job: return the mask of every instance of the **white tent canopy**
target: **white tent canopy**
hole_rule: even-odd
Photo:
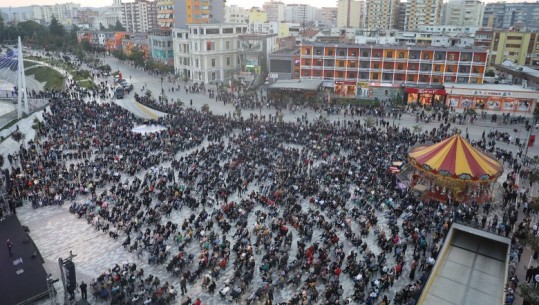
[[[166,130],[166,127],[165,127],[161,125],[141,125],[134,127],[131,131],[135,133],[139,133],[143,134],[160,132],[161,131]]]

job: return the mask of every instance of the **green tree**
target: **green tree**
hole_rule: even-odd
[[[55,16],[53,14],[49,27],[49,33],[57,37],[64,37],[66,32],[66,31],[63,25],[59,23]]]
[[[100,21],[99,26],[100,31],[105,31],[106,29]]]
[[[144,66],[144,52],[138,47],[133,47],[128,58],[128,59],[132,61],[136,67],[143,66]]]
[[[109,30],[116,31],[126,31],[125,27],[122,24],[119,20],[117,20],[115,25],[114,26],[110,25],[109,26]]]
[[[4,29],[4,21],[2,16],[0,13],[0,42],[3,41]]]

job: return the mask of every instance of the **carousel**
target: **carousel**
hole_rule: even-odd
[[[419,193],[423,198],[446,203],[453,202],[469,203],[474,201],[480,204],[492,201],[493,186],[497,179],[503,172],[503,167],[501,163],[475,148],[458,133],[440,142],[429,146],[421,146],[413,148],[409,153],[409,161],[413,168],[409,186]]]

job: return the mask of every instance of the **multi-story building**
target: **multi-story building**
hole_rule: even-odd
[[[174,25],[174,0],[158,0],[157,3],[157,16],[158,28],[161,30],[168,31],[170,32]]]
[[[230,80],[236,74],[239,61],[238,56],[239,43],[238,36],[247,33],[247,26],[235,24],[190,24],[185,28],[174,28],[173,33],[174,63],[175,72],[183,79],[190,80],[195,82],[212,83],[222,82]]]
[[[314,23],[318,12],[318,8],[309,5],[303,4],[289,4],[285,6],[284,14],[284,18],[286,22],[298,23],[303,24]]]
[[[250,22],[249,21],[248,14],[248,10],[244,8],[237,5],[231,5],[225,7],[225,13],[224,22],[227,23],[241,23],[241,24]]]
[[[494,34],[494,31],[489,29],[480,29],[475,32],[474,39],[474,46],[477,47],[489,49],[491,48],[493,38]]]
[[[365,28],[369,29],[386,30],[390,30],[395,28],[396,24],[397,10],[397,6],[400,0],[365,0]]]
[[[329,28],[338,26],[337,25],[337,8],[335,7],[323,7],[318,10],[318,14],[317,18],[319,27],[325,27]]]
[[[443,25],[454,26],[461,26],[480,27],[483,21],[484,5],[481,1],[477,0],[455,0],[443,4],[442,15],[442,21]]]
[[[156,60],[170,64],[173,64],[173,45],[172,47],[173,40],[171,35],[172,31],[154,31],[149,37],[149,45],[152,58]]]
[[[279,22],[284,21],[284,15],[285,5],[283,2],[277,1],[273,1],[273,0],[269,2],[265,2],[263,5],[263,10],[266,11],[268,20],[269,21]]]
[[[502,2],[498,2],[494,3],[487,3],[485,6],[482,25],[485,27],[496,29],[500,29],[521,28],[530,31],[539,30],[539,2],[524,2],[520,3]]]
[[[535,32],[496,31],[493,31],[490,49],[490,65],[498,65],[503,63],[504,61],[509,60],[518,65],[536,65],[539,61],[539,33]]]
[[[337,7],[337,27],[342,28],[362,28],[364,24],[364,13],[365,11],[364,6],[364,2],[360,0],[338,0]]]
[[[75,9],[79,10],[81,6],[80,4],[70,3],[63,3],[65,4],[43,5],[35,5],[31,6],[32,14],[32,19],[35,20],[41,21],[45,23],[50,23],[53,16],[61,23],[67,25],[72,23]]]
[[[397,5],[396,20],[395,29],[402,30],[406,29],[405,28],[406,22],[406,12],[407,2],[399,2]]]
[[[99,16],[93,18],[93,22],[92,27],[95,29],[100,29],[101,25],[106,28],[108,28],[116,25],[118,21],[122,22],[121,16],[121,11],[119,11],[114,9],[111,9],[101,12]]]
[[[252,8],[248,10],[248,23],[264,23],[268,21],[266,12],[257,7],[252,7]]]
[[[405,22],[404,29],[408,31],[413,31],[417,30],[419,26],[426,25],[439,25],[440,23],[441,12],[443,0],[409,0],[406,5]]]
[[[86,9],[74,9],[73,12],[73,23],[79,25],[89,24],[93,24],[93,22],[94,18],[99,16],[99,12],[95,10],[88,8],[84,8]]]
[[[300,78],[331,80],[335,82],[335,93],[339,95],[369,95],[368,88],[373,86],[383,88],[387,98],[393,97],[402,86],[406,87],[406,94],[415,94],[416,101],[433,100],[437,98],[436,93],[429,90],[445,83],[469,83],[482,84],[487,58],[487,50],[474,48],[399,46],[364,45],[350,44],[328,44],[311,43],[301,45],[300,58]]]
[[[176,28],[183,28],[189,24],[223,23],[225,16],[225,0],[181,0],[175,1],[174,10],[174,23]]]
[[[134,32],[150,32],[158,29],[157,18],[157,3],[153,1],[143,0],[137,0],[134,2],[130,2],[122,3],[122,24],[126,29],[127,31]]]

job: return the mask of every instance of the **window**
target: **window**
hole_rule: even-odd
[[[338,61],[338,66],[340,67],[344,67],[344,61]]]
[[[338,52],[338,56],[346,56],[345,53],[345,51],[343,50],[339,50]]]
[[[305,53],[306,55],[310,55],[311,53],[310,49],[305,49]]]
[[[214,67],[216,66],[216,62],[215,58],[212,58],[211,61],[211,66]]]
[[[224,28],[223,30],[223,34],[232,34],[234,29],[232,28]]]
[[[333,75],[332,71],[327,71],[326,73],[326,77],[331,78],[333,77]]]
[[[379,63],[373,63],[374,70],[375,69],[379,69]]]
[[[414,75],[408,75],[408,76],[407,80],[410,81],[414,81]]]
[[[349,72],[349,78],[356,78],[356,73],[354,72]]]
[[[225,49],[228,50],[230,49],[230,41],[226,41],[225,44]]]
[[[206,49],[207,51],[211,51],[215,50],[215,42],[211,41],[207,41],[209,42],[206,42],[207,47]]]
[[[327,53],[328,53],[329,56],[333,56],[334,54],[334,50],[333,49],[329,49]]]
[[[423,55],[423,59],[430,59],[430,57],[429,53],[424,53]]]
[[[228,57],[227,56],[226,61],[227,66],[230,66],[231,62],[230,57]]]
[[[395,80],[400,81],[402,81],[402,75],[400,74],[396,74],[395,76]]]
[[[220,34],[219,31],[219,29],[206,29],[206,34],[211,35],[216,35]]]
[[[193,29],[193,32],[194,34],[198,34],[198,30],[197,29]]]
[[[363,51],[362,53],[362,57],[369,57],[369,52],[367,51]]]
[[[304,61],[304,65],[309,66],[311,65],[311,60],[307,59],[305,60]]]
[[[440,82],[440,78],[437,76],[433,76],[432,81],[434,83],[439,83]]]
[[[397,70],[403,70],[403,64],[398,64],[397,66]]]
[[[211,79],[214,80],[216,79],[216,74],[217,73],[213,72],[211,74]]]
[[[384,69],[392,69],[392,67],[390,63],[385,63],[384,65]]]
[[[315,76],[319,76],[317,77],[321,76],[321,71],[314,71]]]
[[[316,54],[317,55],[322,55],[322,49],[320,48],[318,48],[315,50]]]
[[[374,79],[378,79],[379,78],[379,74],[375,72],[375,73],[372,74],[373,78]]]
[[[367,62],[360,62],[360,66],[361,68],[365,68],[368,69],[369,67],[369,63]]]
[[[380,52],[375,52],[374,57],[378,57],[377,58],[381,57],[381,56]]]
[[[383,79],[386,81],[390,81],[391,79],[391,74],[387,73],[383,73]]]
[[[195,59],[195,67],[197,67],[198,69],[199,65],[199,59]]]
[[[349,61],[349,67],[352,68],[356,68],[356,62],[355,61],[351,61],[350,63]]]
[[[421,75],[420,78],[420,82],[428,82],[427,76],[423,75]]]
[[[449,54],[448,55],[448,60],[452,60],[451,61],[455,60],[455,54],[451,53]]]
[[[368,77],[368,73],[364,72],[361,72],[360,75],[360,79],[362,79],[366,80],[370,77]]]
[[[435,65],[434,68],[435,71],[439,72],[441,68],[440,65]]]
[[[474,57],[474,61],[481,61],[481,57],[479,55],[475,55]]]
[[[393,56],[393,52],[392,51],[388,51],[386,54],[387,59],[388,58],[392,58]]]
[[[405,57],[404,52],[399,52],[399,53],[398,57],[402,59],[403,58]]]
[[[409,66],[409,70],[417,70],[417,66],[414,64],[410,64]]]
[[[342,78],[343,76],[343,72],[341,71],[337,71],[336,74],[338,78]]]

